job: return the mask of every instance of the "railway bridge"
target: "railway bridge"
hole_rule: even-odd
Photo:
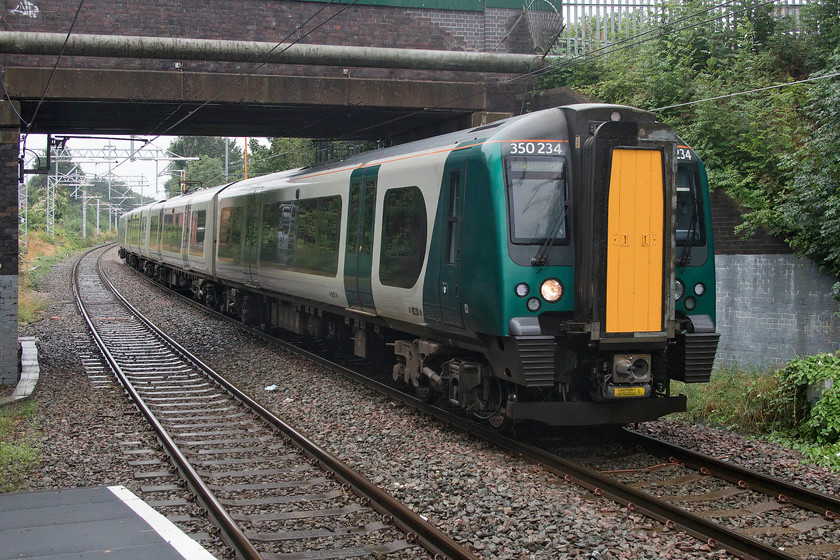
[[[398,142],[455,130],[517,112],[527,83],[522,77],[548,62],[535,51],[539,41],[520,0],[252,0],[207,3],[194,0],[153,0],[145,2],[111,2],[104,0],[7,0],[3,5],[0,43],[3,95],[0,104],[0,230],[0,384],[14,383],[17,377],[18,187],[23,178],[19,157],[27,135],[35,133],[96,134],[268,136],[375,139]]]

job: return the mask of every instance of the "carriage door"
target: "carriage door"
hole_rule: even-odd
[[[195,234],[192,229],[192,217],[191,204],[186,204],[184,211],[184,223],[182,227],[181,246],[181,253],[183,268],[188,270],[190,269],[189,262],[189,255],[190,237]]]
[[[459,152],[454,152],[447,161],[444,173],[444,183],[442,191],[446,211],[445,222],[445,234],[443,238],[442,259],[439,278],[439,292],[441,313],[443,321],[446,325],[462,328],[464,324],[460,295],[461,235],[463,216],[466,167],[463,156],[459,157]]]
[[[157,220],[154,220],[152,230],[150,233],[150,254],[158,259],[162,259],[161,251],[162,233],[162,227],[164,223],[164,210],[161,208],[157,213]]]
[[[259,284],[257,267],[260,229],[260,209],[261,193],[262,187],[258,186],[251,189],[246,196],[245,207],[245,226],[243,244],[243,255],[242,266],[248,282],[255,284]]]
[[[616,333],[639,332],[655,332],[663,330],[662,304],[663,290],[663,224],[664,208],[662,152],[658,150],[633,148],[615,148],[612,153],[608,208],[606,332]]]
[[[374,231],[374,220],[377,182],[379,166],[370,167],[352,171],[350,183],[347,228],[347,238],[344,273],[344,283],[349,307],[370,313],[376,313],[372,292],[371,280]]]

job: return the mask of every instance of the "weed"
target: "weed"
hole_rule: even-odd
[[[840,352],[835,354],[823,353],[812,356],[793,359],[778,373],[785,393],[791,402],[795,420],[794,424],[791,428],[796,429],[801,435],[809,440],[821,445],[836,444],[840,438]],[[812,395],[809,400],[809,389]]]
[[[709,383],[688,385],[675,382],[673,390],[688,395],[688,410],[676,418],[683,421],[721,426],[736,432],[754,435],[776,442],[803,453],[805,461],[840,470],[840,352],[793,359],[779,370],[747,370],[739,368],[715,369]],[[819,400],[808,399],[808,387],[820,387]]]
[[[16,491],[22,489],[27,476],[40,462],[40,455],[34,441],[35,436],[30,421],[36,413],[37,407],[34,402],[29,401],[18,405],[14,405],[0,410],[0,492]]]
[[[778,409],[776,402],[779,380],[770,372],[737,368],[715,370],[709,383],[704,385],[675,383],[675,390],[688,396],[689,409],[683,417],[690,421],[723,426],[742,433],[752,433],[765,431],[767,427],[775,424],[780,416],[784,416],[784,411]]]

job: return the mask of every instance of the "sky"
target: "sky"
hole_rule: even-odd
[[[87,177],[98,176],[106,176],[110,172],[130,186],[137,185],[136,191],[147,197],[164,198],[164,184],[169,179],[168,162],[142,161],[143,160],[129,161],[124,157],[103,158],[100,162],[89,161],[81,156],[89,151],[97,150],[106,151],[108,145],[121,152],[129,152],[131,148],[130,136],[109,136],[105,138],[86,135],[86,138],[71,137],[67,141],[66,147],[74,154],[74,161],[77,161]],[[35,168],[34,154],[43,154],[47,144],[47,135],[31,134],[26,140],[26,169]],[[175,137],[162,136],[157,138],[151,137],[138,137],[151,141],[150,145],[165,151]],[[244,149],[245,138],[237,138],[235,143]],[[134,150],[141,146],[141,142],[135,141]],[[140,157],[145,150],[138,153]]]

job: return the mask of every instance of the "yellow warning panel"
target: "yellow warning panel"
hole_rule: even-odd
[[[613,150],[608,203],[606,333],[652,332],[662,331],[663,255],[664,196],[663,189],[663,165],[662,154],[660,150],[619,148]]]

